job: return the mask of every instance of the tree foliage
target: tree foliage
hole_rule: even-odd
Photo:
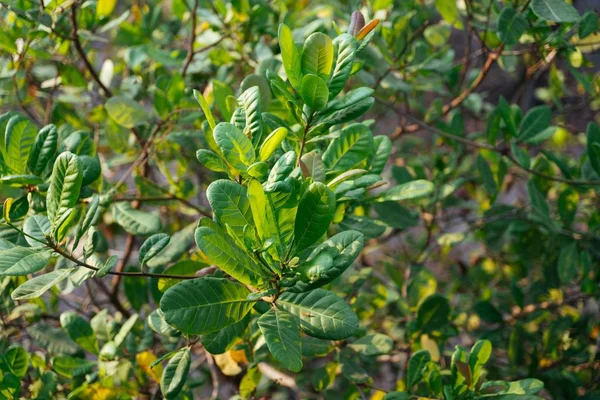
[[[118,2],[110,0],[40,2],[13,0],[0,3],[0,59],[3,65],[0,77],[0,194],[3,198],[0,242],[0,399],[33,398],[230,398],[269,397],[375,399],[484,399],[593,398],[600,393],[599,250],[600,129],[597,118],[600,77],[594,64],[600,36],[597,10],[579,10],[564,0],[406,1],[379,0],[295,2],[251,0]],[[494,76],[517,81],[516,90],[489,85]]]

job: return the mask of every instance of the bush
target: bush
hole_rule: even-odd
[[[114,0],[41,3],[14,0],[0,6],[5,28],[0,41],[3,63],[0,126],[0,193],[4,198],[0,231],[0,398],[267,398],[476,399],[593,398],[600,395],[599,241],[600,127],[595,123],[600,81],[594,62],[600,38],[597,10],[578,10],[563,0],[434,2],[342,2],[186,1],[117,4]]]

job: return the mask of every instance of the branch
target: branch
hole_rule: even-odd
[[[84,63],[87,69],[91,75],[93,79],[99,86],[103,90],[107,97],[112,97],[113,95],[109,88],[104,85],[100,79],[99,76],[91,64],[86,55],[84,51],[78,36],[77,11],[78,2],[74,2],[71,8],[70,16],[72,27],[71,38],[74,44],[76,50],[78,54]]]
[[[193,59],[194,55],[194,45],[196,38],[197,14],[198,0],[194,0],[194,4],[191,13],[192,27],[190,40],[187,57],[186,58],[182,72],[182,77],[185,78],[188,68]]]
[[[417,128],[412,130],[415,131],[421,128],[444,137],[475,148],[484,149],[495,152],[503,156],[517,167],[527,173],[547,180],[564,183],[572,185],[591,186],[600,186],[600,180],[579,180],[556,177],[544,174],[538,171],[522,166],[506,149],[494,147],[494,146],[483,143],[476,142],[472,140],[451,134],[445,132],[397,109],[391,104],[381,100],[377,100],[381,103],[392,109],[398,114],[414,122],[414,123],[408,127],[416,127]]]

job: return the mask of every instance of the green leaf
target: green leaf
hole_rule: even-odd
[[[560,216],[562,221],[569,227],[573,222],[577,213],[577,210],[580,197],[578,192],[570,188],[566,188],[560,195],[558,201],[558,212]]]
[[[600,176],[600,128],[595,122],[590,122],[587,126],[587,154],[591,165],[595,172]]]
[[[420,382],[423,377],[424,371],[423,371],[426,366],[431,360],[430,353],[426,350],[419,350],[412,355],[408,363],[408,366],[406,380],[406,385],[407,389],[411,388],[415,385]]]
[[[527,19],[515,9],[507,6],[501,13],[498,20],[498,31],[500,39],[507,45],[511,45],[518,44],[520,38],[528,27]]]
[[[373,137],[369,128],[361,123],[355,123],[344,128],[339,136],[330,143],[323,155],[323,162],[331,169],[337,171],[345,171],[355,167],[367,158],[371,151],[373,146]]]
[[[364,245],[364,237],[361,232],[350,230],[336,234],[314,249],[306,261],[299,265],[296,270],[300,275],[301,280],[288,290],[295,292],[302,292],[323,286],[340,276],[354,261],[358,256]]]
[[[303,47],[301,64],[303,74],[312,74],[316,75],[325,81],[328,81],[331,72],[333,61],[333,46],[332,41],[328,35],[318,32],[314,32],[306,40]]]
[[[54,164],[53,171],[50,180],[50,184],[46,198],[46,203],[49,221],[52,223],[53,230],[57,229],[58,224],[77,204],[82,184],[83,176],[83,169],[80,160],[75,154],[68,152],[64,152],[59,155]]]
[[[167,246],[170,241],[170,236],[166,234],[162,233],[158,233],[146,239],[142,245],[139,250],[139,264],[142,266],[146,265],[148,261],[156,256]]]
[[[425,180],[415,180],[393,187],[382,192],[374,200],[378,202],[394,201],[398,201],[411,199],[415,199],[427,196],[433,192],[434,186],[432,182]]]
[[[274,152],[278,149],[282,142],[286,137],[288,133],[288,129],[284,127],[279,127],[272,132],[264,141],[261,146],[259,152],[259,160],[264,161],[268,160]]]
[[[32,248],[16,246],[12,248],[4,250],[0,250],[0,276],[22,276],[39,271],[46,266],[50,258],[51,252],[42,248]]]
[[[489,359],[492,353],[492,346],[490,341],[486,340],[478,340],[473,346],[469,355],[468,361],[469,367],[472,373],[472,382],[478,382],[481,375],[481,371],[483,366]]]
[[[389,336],[379,333],[375,333],[363,337],[353,342],[349,346],[350,348],[364,356],[375,356],[385,354],[389,354],[393,349],[393,340]]]
[[[370,173],[381,174],[391,154],[392,146],[392,142],[390,138],[384,135],[378,135],[373,138],[373,146],[375,150],[369,162],[370,166]]]
[[[51,353],[66,354],[72,354],[80,350],[76,343],[74,343],[62,328],[52,326],[42,322],[27,328],[27,332],[37,345]]]
[[[296,153],[293,151],[289,151],[279,158],[275,163],[269,174],[267,181],[265,185],[265,190],[270,191],[274,188],[277,183],[282,181],[286,179],[291,173],[295,167],[296,157]]]
[[[54,156],[57,149],[58,135],[56,127],[52,124],[44,127],[39,131],[35,139],[35,142],[29,156],[28,165],[30,171],[36,175],[42,175],[47,166]]]
[[[492,171],[488,163],[483,157],[480,153],[477,157],[476,165],[480,176],[483,181],[483,185],[488,193],[493,197],[497,192],[498,188]]]
[[[245,121],[245,125],[244,134],[251,139],[252,144],[257,147],[261,140],[263,128],[262,125],[261,98],[260,88],[257,86],[252,86],[244,91],[240,97],[244,109]],[[254,156],[254,151],[251,152]]]
[[[448,324],[450,316],[450,306],[448,301],[444,296],[433,294],[425,299],[418,308],[417,317],[417,328],[423,333],[430,333],[433,331],[440,330]]]
[[[552,119],[552,112],[548,106],[543,105],[534,107],[527,112],[520,125],[517,137],[518,141],[525,141],[533,137],[548,127]]]
[[[14,300],[25,300],[39,297],[54,286],[68,277],[73,271],[73,269],[59,269],[54,271],[40,275],[28,280],[15,289],[11,294],[11,298]]]
[[[145,109],[135,101],[129,98],[121,96],[115,96],[108,99],[105,104],[105,108],[111,119],[115,121],[119,125],[131,129],[138,125],[145,123],[148,119],[148,111]]]
[[[72,340],[85,350],[95,354],[99,354],[99,348],[97,339],[93,330],[89,323],[75,312],[73,311],[68,311],[61,314],[60,319],[61,326],[63,327]]]
[[[225,272],[244,284],[255,285],[261,286],[269,277],[267,273],[256,264],[249,254],[237,246],[227,235],[223,230],[216,227],[202,226],[196,229],[195,236],[196,243],[198,247],[205,255],[212,262]]]
[[[193,277],[200,270],[208,266],[209,265],[193,260],[182,260],[167,268],[164,272],[165,275],[180,275]],[[157,287],[159,291],[163,292],[177,283],[182,280],[178,278],[160,278],[158,281]]]
[[[355,38],[349,34],[341,34],[333,40],[335,59],[335,66],[329,84],[329,99],[332,99],[341,92],[349,79],[351,74],[354,61],[354,57],[357,49],[357,43]]]
[[[169,264],[177,260],[194,245],[194,234],[196,227],[196,223],[195,222],[186,226],[172,235],[169,243],[165,249],[157,256],[149,261],[147,265],[151,268],[155,268],[167,264]]]
[[[196,156],[199,162],[209,169],[216,172],[229,172],[229,168],[222,158],[216,153],[212,151],[204,149],[200,149],[196,151]]]
[[[298,47],[294,42],[292,33],[289,27],[284,24],[281,24],[278,31],[279,45],[281,49],[281,54],[284,68],[287,76],[292,86],[298,91],[300,87],[302,78],[301,61],[301,56]]]
[[[256,161],[255,152],[251,142],[234,124],[223,122],[217,125],[213,132],[214,139],[222,152],[225,158],[233,168],[239,172],[244,171],[252,164]]]
[[[160,308],[163,312],[167,323],[187,334],[206,334],[222,329],[242,319],[253,307],[254,303],[246,299],[251,292],[240,284],[231,281],[227,279],[211,278],[201,278],[192,280],[183,281],[175,285],[165,292],[160,302]]]
[[[248,186],[248,197],[257,232],[259,237],[264,244],[269,239],[275,239],[280,256],[283,256],[282,252],[280,248],[281,241],[277,234],[279,232],[272,205],[264,191],[262,186],[258,180],[251,180]]]
[[[576,22],[578,21],[580,17],[576,9],[572,5],[568,4],[563,0],[533,0],[531,3],[531,8],[536,16],[543,20],[557,22],[561,23]]]
[[[91,372],[96,365],[96,362],[89,361],[82,358],[78,358],[69,356],[60,356],[52,359],[52,367],[54,371],[63,376],[69,379],[80,377]]]
[[[9,371],[19,378],[23,378],[27,373],[30,358],[28,353],[23,347],[17,346],[13,346],[6,351],[4,355],[4,359],[9,369]]]
[[[326,107],[329,96],[329,92],[326,83],[316,75],[312,74],[306,74],[302,80],[300,93],[303,100],[307,106],[316,111],[322,110]]]
[[[320,153],[316,151],[312,151],[302,155],[301,160],[301,165],[304,173],[311,177],[315,181],[324,182],[326,178],[326,168],[322,160]]]
[[[4,162],[10,170],[18,174],[24,173],[27,165],[30,153],[36,137],[37,131],[34,124],[28,119],[19,115],[15,115],[8,121],[4,135],[4,147],[2,151],[4,158]]]
[[[147,318],[147,322],[151,329],[156,332],[162,335],[167,336],[176,336],[180,333],[176,329],[170,326],[164,319],[164,315],[160,309],[156,309],[150,313]]]
[[[113,215],[116,222],[127,232],[133,235],[151,235],[157,233],[161,228],[161,221],[158,215],[135,209],[128,203],[118,203],[113,209]]]
[[[215,332],[201,336],[200,340],[205,349],[212,354],[223,354],[235,345],[236,341],[243,336],[248,327],[250,319],[250,314],[247,314],[243,319]]]
[[[550,213],[548,204],[544,195],[535,185],[534,181],[530,180],[527,184],[528,192],[531,204],[534,212],[538,214],[541,218],[546,219],[550,219]]]
[[[5,175],[0,177],[0,183],[6,185],[16,187],[31,185],[38,185],[44,182],[40,177],[33,175]],[[1,164],[1,158],[0,161]]]
[[[518,161],[519,165],[523,166],[525,168],[530,168],[531,162],[529,155],[526,151],[519,147],[518,143],[513,141],[511,141],[511,150],[516,160]]]
[[[583,16],[581,20],[579,25],[578,32],[579,39],[583,39],[590,35],[598,30],[598,17],[594,11],[587,11]]]
[[[118,332],[114,338],[114,342],[117,348],[121,346],[135,325],[139,318],[138,314],[134,314],[128,318],[122,325]]]
[[[435,0],[435,6],[438,11],[444,20],[458,29],[463,29],[463,24],[461,18],[459,14],[458,6],[455,0]]]
[[[211,129],[213,131],[216,125],[215,120],[208,104],[208,103],[200,91],[193,89],[193,93],[194,97],[198,102],[200,104],[201,108],[204,113],[207,120]]]
[[[160,386],[162,394],[166,399],[171,399],[176,398],[181,391],[187,379],[189,373],[191,362],[190,348],[186,347],[177,352],[169,361],[163,372],[160,383]]]
[[[346,123],[354,120],[363,115],[367,111],[371,108],[375,101],[373,97],[368,97],[354,103],[350,104],[346,107],[333,112],[322,121],[322,124],[328,127],[335,125]],[[321,113],[326,114],[328,110],[326,110]]]
[[[247,195],[247,189],[238,183],[233,181],[220,179],[211,183],[206,191],[206,195],[214,214],[214,217],[222,226],[229,225],[233,230],[238,238],[244,238],[244,229],[246,225],[254,226],[251,208]]]
[[[382,400],[409,400],[410,398],[409,394],[406,392],[388,392],[383,398]]]
[[[316,289],[309,292],[303,293],[292,293],[288,292],[284,293],[277,299],[276,306],[281,308],[289,312],[299,318],[301,330],[310,336],[323,339],[332,340],[340,340],[345,339],[353,335],[358,328],[359,324],[358,318],[350,306],[347,305],[345,301],[333,293],[322,289]]]
[[[314,182],[309,187],[301,198],[297,211],[294,231],[296,251],[300,251],[312,245],[324,235],[327,231],[335,213],[336,201],[335,194],[326,186],[322,183],[318,182]]]
[[[578,247],[576,242],[572,242],[562,247],[560,250],[558,261],[558,273],[560,280],[563,284],[567,284],[576,276],[579,262],[579,254]]]
[[[264,337],[270,352],[279,363],[290,371],[297,372],[301,370],[303,365],[302,358],[300,331],[296,317],[289,313],[282,310],[272,309],[262,315],[258,320],[258,325]]]

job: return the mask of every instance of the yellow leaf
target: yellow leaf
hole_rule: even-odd
[[[439,361],[440,357],[440,353],[439,348],[436,342],[432,339],[426,334],[424,334],[420,336],[421,347],[429,352],[431,356],[431,360],[435,362]]]
[[[99,0],[97,1],[96,10],[96,15],[98,18],[102,18],[110,16],[114,10],[115,6],[116,6],[117,0]]]
[[[242,368],[240,366],[236,361],[232,359],[230,352],[227,352],[222,354],[214,355],[214,358],[217,365],[221,370],[224,375],[229,376],[235,376],[242,372]]]
[[[161,379],[163,371],[163,367],[161,363],[153,367],[155,368],[150,368],[150,365],[158,358],[151,351],[145,351],[136,355],[136,360],[138,364],[146,374],[148,374],[155,382],[159,383]]]

